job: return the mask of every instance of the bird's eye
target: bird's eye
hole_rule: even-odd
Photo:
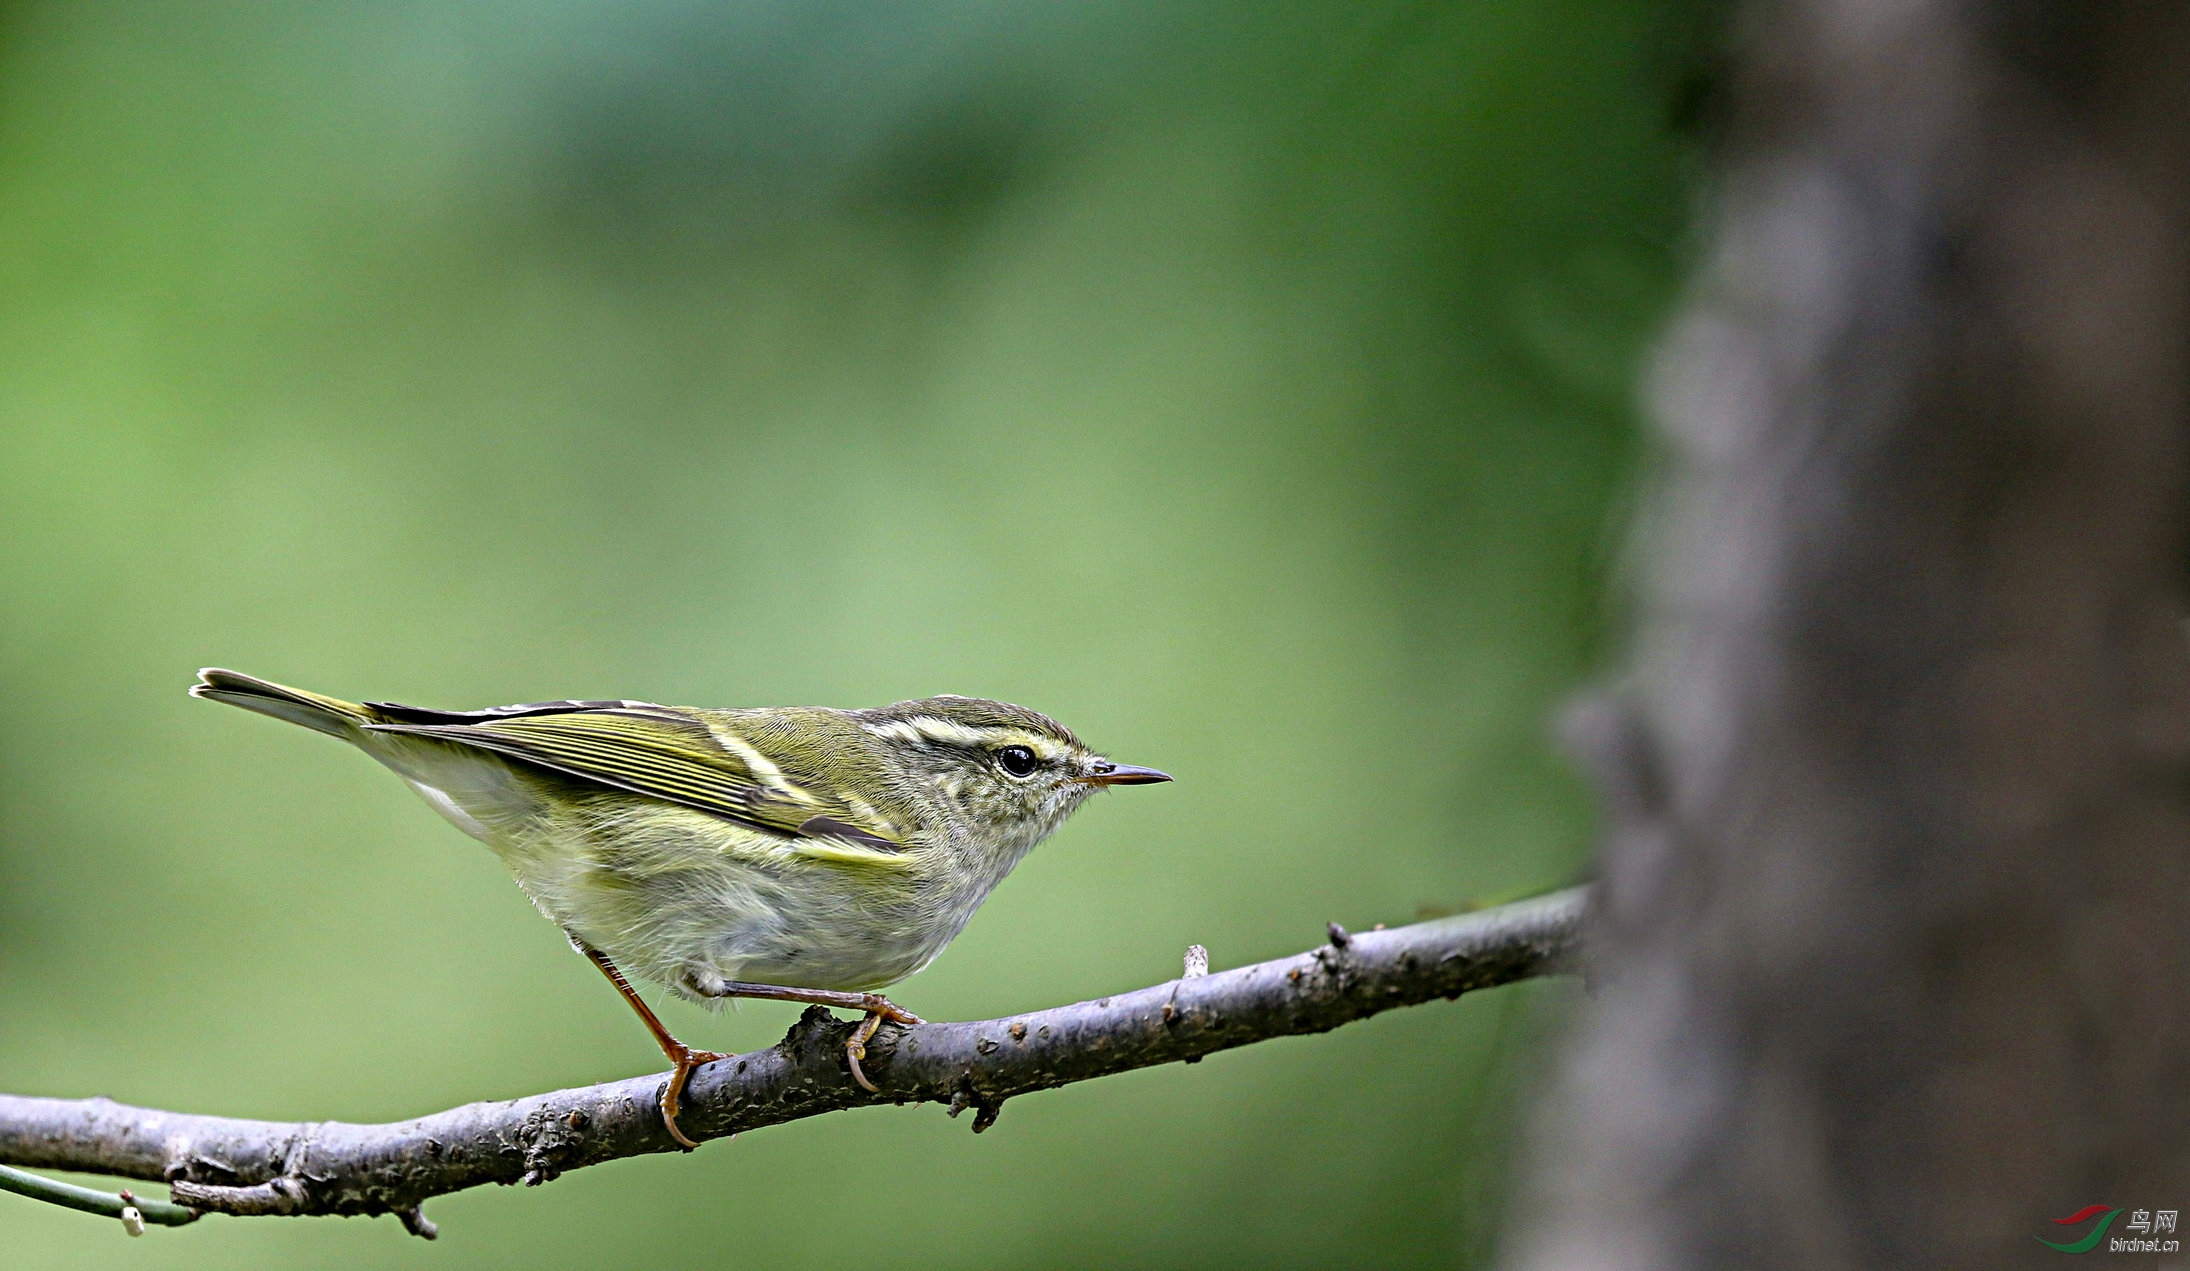
[[[1031,775],[1037,768],[1038,762],[1034,752],[1028,747],[1015,745],[1002,748],[997,753],[997,759],[1001,767],[1009,774],[1016,777],[1025,777]]]

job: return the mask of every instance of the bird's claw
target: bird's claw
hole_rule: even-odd
[[[866,1043],[884,1021],[902,1025],[913,1025],[925,1023],[921,1018],[896,1006],[880,995],[869,994],[863,1004],[867,1014],[848,1042],[846,1049],[849,1071],[856,1082],[869,1093],[880,1094],[879,1090],[864,1073],[860,1062],[866,1057]]]
[[[703,1064],[735,1057],[721,1052],[693,1050],[687,1047],[672,1056],[674,1069],[661,1094],[660,1105],[665,1126],[672,1137],[688,1151],[697,1149],[700,1144],[683,1133],[677,1122],[680,1099],[693,1071]]]
[[[866,1052],[864,1046],[853,1044],[847,1046],[847,1059],[850,1072],[856,1083],[871,1094],[880,1094],[879,1088],[872,1083],[863,1072],[860,1061]]]

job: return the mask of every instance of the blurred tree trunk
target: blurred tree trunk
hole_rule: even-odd
[[[1628,687],[1577,710],[1572,735],[1599,771],[1613,815],[1597,957],[1605,977],[1540,1118],[1532,1186],[1507,1236],[1507,1264],[1525,1269],[2054,1265],[2061,1255],[2036,1243],[2089,1232],[2049,1223],[2090,1205],[2190,1209],[2190,639],[2185,630],[2185,233],[2190,107],[2190,5],[2059,0],[1960,5],[1922,0],[1799,0],[1753,7],[1740,20],[1706,261],[1656,365],[1652,404],[1667,462],[1640,540],[1641,620]]]

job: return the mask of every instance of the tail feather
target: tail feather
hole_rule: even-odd
[[[192,696],[224,702],[349,740],[355,740],[357,728],[373,720],[374,714],[363,705],[273,683],[224,669],[208,668],[199,671],[199,682],[189,689]]]

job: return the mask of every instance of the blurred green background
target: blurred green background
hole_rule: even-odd
[[[1588,798],[1546,741],[1545,717],[1604,655],[1606,576],[1637,451],[1629,380],[1677,279],[1696,158],[1683,129],[1715,11],[1702,3],[1530,0],[1390,4],[922,3],[14,5],[0,20],[0,1089],[259,1117],[379,1120],[659,1069],[646,1034],[491,859],[364,758],[307,732],[184,697],[195,667],[214,663],[338,694],[456,707],[560,697],[863,705],[946,691],[1022,701],[1179,783],[1100,799],[1018,870],[942,960],[893,995],[929,1018],[988,1018],[1168,979],[1191,941],[1225,967],[1309,948],[1331,918],[1362,928],[1576,876],[1592,833]],[[1569,987],[1531,984],[1013,1102],[980,1139],[933,1107],[854,1112],[428,1206],[444,1237],[428,1246],[386,1220],[223,1220],[130,1241],[101,1221],[0,1195],[8,1267],[840,1267],[897,1258],[951,1267],[1479,1265],[1492,1251],[1519,1091]],[[690,1042],[730,1050],[770,1045],[796,1011],[763,1004],[716,1016],[673,1002],[667,1020]]]

